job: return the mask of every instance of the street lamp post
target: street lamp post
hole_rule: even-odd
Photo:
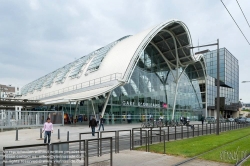
[[[219,126],[220,110],[220,64],[219,49],[219,39],[217,39],[217,109],[216,107],[217,111],[217,123],[216,134],[219,135]]]
[[[217,39],[217,43],[210,44],[206,45],[197,46],[193,47],[188,47],[186,48],[192,49],[202,47],[212,46],[217,45],[217,105],[216,109],[217,115],[216,135],[219,135],[219,126],[220,110],[220,65],[219,50],[219,39]]]

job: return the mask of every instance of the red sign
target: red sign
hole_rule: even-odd
[[[165,103],[163,103],[163,108],[167,108],[169,106]]]

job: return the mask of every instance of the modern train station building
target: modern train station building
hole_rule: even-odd
[[[134,122],[140,122],[146,120],[150,115],[157,119],[162,114],[165,120],[178,119],[182,116],[188,117],[192,120],[199,120],[202,115],[207,116],[216,116],[215,111],[214,102],[216,95],[216,63],[213,51],[210,51],[204,54],[196,54],[188,47],[192,46],[192,42],[191,35],[187,27],[183,22],[176,20],[171,20],[160,24],[134,35],[129,36],[125,36],[102,47],[90,53],[82,53],[85,55],[78,59],[27,84],[21,89],[22,99],[37,100],[45,104],[32,109],[37,111],[44,110],[64,111],[65,114],[66,124],[71,117],[83,123],[88,121],[92,115],[104,115],[107,123],[127,123],[128,119]],[[221,112],[221,116],[226,117],[233,116],[234,112],[237,112],[236,107],[229,107],[239,101],[239,73],[238,60],[224,48],[220,49],[221,65],[221,96],[226,98],[226,104],[228,109]]]

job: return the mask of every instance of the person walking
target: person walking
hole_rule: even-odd
[[[99,114],[96,114],[97,119],[96,117],[97,125],[98,127],[100,119],[100,118]]]
[[[205,119],[203,115],[202,115],[201,120],[202,122],[202,126],[203,124]]]
[[[183,118],[181,114],[180,121],[183,126]]]
[[[99,126],[99,130],[97,131],[100,131],[102,125],[103,132],[104,130],[104,124],[105,120],[100,114],[100,119],[99,117],[100,121],[98,122],[100,122]]]
[[[92,132],[92,136],[95,136],[95,127],[97,127],[97,123],[95,117],[91,117],[93,118],[89,121],[89,129],[91,126]]]
[[[53,125],[50,120],[50,118],[47,118],[47,120],[44,124],[44,126],[42,132],[42,134],[45,130],[44,137],[44,143],[47,143],[47,136],[48,138],[48,143],[50,144],[51,137],[51,133],[53,133]]]
[[[164,118],[163,116],[162,113],[159,118],[159,119],[162,123]]]
[[[149,116],[149,121],[152,122],[153,122],[153,116],[151,112]]]
[[[128,113],[127,118],[128,123],[131,123],[131,115],[132,114]]]

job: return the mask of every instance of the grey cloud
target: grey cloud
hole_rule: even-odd
[[[250,80],[248,76],[249,70],[244,66],[248,66],[249,62],[248,58],[250,50],[249,46],[224,8],[220,1],[206,1],[188,0],[190,1],[176,0],[169,1],[161,0],[147,0],[143,1],[125,0],[118,0],[72,1],[8,1],[0,0],[0,81],[9,84],[15,84],[7,81],[19,82],[23,85],[65,65],[75,59],[85,55],[125,35],[132,35],[158,24],[163,21],[175,18],[180,20],[186,23],[191,33],[194,45],[201,44],[206,44],[212,42],[219,38],[221,42],[221,47],[226,47],[239,59],[240,65],[240,80]],[[246,35],[250,39],[250,31],[235,1],[230,0],[225,2]],[[245,100],[250,101],[248,94],[250,87],[246,84],[240,84],[240,96]],[[250,5],[250,1],[240,1],[241,5],[247,17],[250,21],[250,11],[245,7]],[[212,51],[216,47],[210,47]]]

